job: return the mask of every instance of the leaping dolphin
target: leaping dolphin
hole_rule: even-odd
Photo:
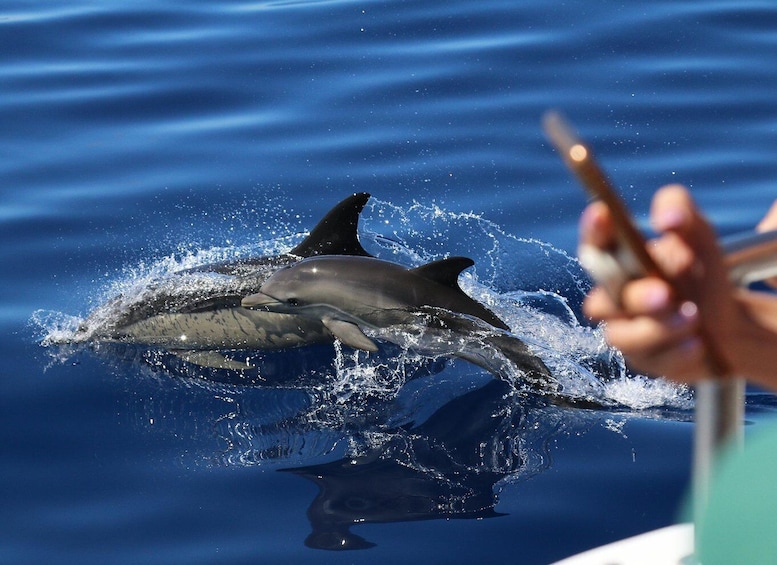
[[[293,264],[301,259],[321,255],[370,256],[360,243],[357,233],[359,216],[370,196],[366,193],[356,193],[343,200],[327,213],[304,240],[286,254],[215,263],[180,271],[154,283],[133,296],[120,295],[98,308],[82,323],[75,341],[94,342],[119,342],[149,345],[168,350],[192,363],[213,368],[245,369],[248,365],[225,358],[219,351],[244,349],[249,350],[278,349],[332,341],[332,335],[319,321],[306,317],[245,309],[241,304],[241,298],[258,291],[267,278],[279,268]]]
[[[320,323],[347,346],[366,351],[376,351],[379,347],[364,331],[376,332],[377,337],[405,346],[411,345],[418,351],[457,356],[472,362],[501,377],[515,376],[517,368],[530,381],[547,390],[553,381],[546,365],[520,340],[509,334],[509,327],[490,310],[467,295],[458,284],[459,273],[474,264],[470,258],[452,257],[409,269],[401,265],[372,257],[342,256],[318,256],[300,261],[277,271],[261,287],[260,292],[243,298],[241,306],[264,311],[290,314]]]

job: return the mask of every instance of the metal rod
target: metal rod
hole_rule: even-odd
[[[726,237],[721,240],[721,246],[725,254],[725,258],[731,280],[735,284],[743,286],[777,276],[777,231],[759,232],[747,232]]]
[[[712,379],[698,383],[695,387],[695,427],[692,476],[693,516],[696,526],[696,536],[698,540],[700,518],[706,511],[710,489],[712,472],[722,454],[728,450],[741,448],[744,440],[743,424],[744,412],[745,380],[740,378],[732,378],[724,380]]]

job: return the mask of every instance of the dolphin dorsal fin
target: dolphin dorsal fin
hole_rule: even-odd
[[[510,331],[509,326],[491,311],[465,293],[458,284],[458,278],[461,272],[475,263],[472,259],[465,257],[452,257],[435,261],[410,270],[410,271],[429,280],[448,287],[460,293],[462,297],[466,298],[466,302],[460,302],[454,307],[447,308],[465,314],[475,316],[497,328]]]
[[[328,212],[319,222],[302,242],[292,249],[289,253],[301,257],[310,257],[318,255],[336,255],[371,256],[360,244],[357,233],[359,217],[370,196],[368,193],[356,193],[343,200]]]
[[[460,291],[461,290],[458,284],[458,278],[461,272],[475,263],[472,259],[465,257],[452,257],[439,260],[411,269],[411,272],[440,284]]]

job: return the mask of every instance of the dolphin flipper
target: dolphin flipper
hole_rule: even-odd
[[[343,200],[328,212],[311,231],[306,238],[289,252],[289,254],[304,258],[320,255],[336,255],[371,256],[360,244],[357,233],[359,216],[370,197],[369,193],[356,193]]]
[[[325,317],[322,321],[324,326],[338,339],[343,343],[353,348],[370,352],[374,352],[378,350],[378,345],[364,334],[357,324],[329,317]]]

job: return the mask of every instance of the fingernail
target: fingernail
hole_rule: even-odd
[[[688,215],[686,211],[681,208],[672,207],[670,208],[666,208],[657,213],[653,220],[654,228],[659,231],[665,231],[679,228],[687,223]]]
[[[679,310],[679,314],[687,320],[695,320],[698,316],[698,307],[695,302],[689,301],[684,301],[680,306]]]
[[[688,301],[684,301],[680,306],[676,314],[671,319],[671,324],[674,328],[678,328],[696,323],[698,316],[698,307],[694,302]]]
[[[669,288],[663,284],[656,284],[647,292],[645,298],[646,304],[650,311],[658,311],[666,309],[670,302],[670,295]]]
[[[593,207],[587,206],[583,211],[581,215],[579,224],[581,231],[593,231],[596,227],[598,213]]]

